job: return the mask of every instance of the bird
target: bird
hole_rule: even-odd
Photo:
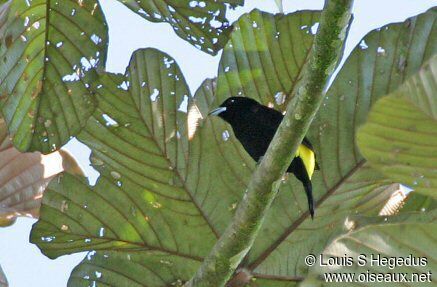
[[[249,155],[258,163],[267,151],[268,147],[276,132],[284,116],[281,112],[263,105],[251,98],[247,97],[229,97],[220,106],[210,112],[208,115],[217,116],[224,120],[231,126],[235,136]],[[311,179],[315,170],[319,169],[314,148],[308,139],[305,136],[287,170],[288,173],[292,173],[303,185],[307,198],[310,213],[312,220],[314,217],[314,201],[312,191],[312,184]]]

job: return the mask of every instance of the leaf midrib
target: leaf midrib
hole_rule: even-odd
[[[152,141],[161,152],[164,158],[168,163],[168,164],[179,179],[182,184],[183,189],[189,197],[196,208],[211,230],[214,235],[217,239],[220,237],[220,233],[216,230],[208,216],[204,212],[199,204],[191,193],[186,183],[186,179],[181,175],[179,171],[179,167],[174,165],[171,161],[166,155],[167,155],[165,148],[163,150],[156,139],[155,134],[151,132],[151,130],[143,116],[133,97],[131,89],[129,90],[129,94],[132,106],[134,107],[138,114],[141,121],[147,130],[147,132],[151,135],[150,138]],[[137,74],[139,71],[137,68]],[[138,75],[139,78],[142,75]],[[165,143],[164,146],[165,147]]]
[[[201,262],[204,261],[202,257],[195,256],[188,254],[177,252],[167,249],[155,246],[144,245],[137,242],[133,242],[124,240],[119,238],[115,239],[108,238],[106,239],[99,237],[91,235],[92,236],[86,235],[74,234],[74,236],[85,239],[93,239],[101,242],[101,244],[115,241],[124,243],[130,245],[137,246],[141,249],[127,249],[123,248],[111,247],[111,249],[102,249],[98,251],[111,251],[128,252],[132,253],[137,252],[154,251],[158,251],[179,257],[185,258]],[[73,250],[77,250],[77,246],[70,249]],[[41,221],[50,224],[52,223],[42,220]],[[61,250],[66,250],[63,246]],[[46,230],[49,232],[52,230]],[[40,229],[41,231],[44,229]]]

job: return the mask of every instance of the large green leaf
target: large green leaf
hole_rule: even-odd
[[[95,69],[104,66],[106,60],[107,40],[107,27],[97,0],[85,1],[68,0],[64,1],[37,0],[29,1],[10,1],[0,6],[0,58],[2,62],[0,68],[0,108],[7,123],[15,146],[21,151],[38,150],[47,153],[61,147],[84,126],[95,108],[94,98],[88,87],[95,75]]]
[[[344,258],[346,253],[352,259],[350,264],[332,264],[332,266],[320,266],[320,257],[311,273],[319,274],[324,281],[325,274],[354,274],[356,280],[369,272],[377,274],[405,274],[410,282],[389,281],[384,283],[361,279],[360,282],[352,281],[347,283],[343,282],[323,282],[319,284],[301,285],[306,286],[349,286],[436,286],[432,281],[432,277],[425,277],[437,272],[437,251],[435,247],[436,237],[433,231],[437,230],[436,218],[437,214],[435,210],[420,214],[406,214],[401,216],[380,220],[376,223],[367,225],[337,238],[323,251],[324,263],[329,257]],[[399,260],[411,257],[406,263],[394,263],[393,259],[389,261],[377,260],[377,256],[383,258],[394,258]],[[413,274],[424,274],[421,279],[426,281],[414,280]],[[411,258],[416,258],[413,262]]]
[[[227,41],[231,27],[226,17],[226,11],[229,7],[233,7],[244,4],[244,0],[205,0],[201,1],[183,0],[117,0],[141,16],[150,21],[157,22],[166,22],[170,24],[178,36],[189,42],[197,48],[214,55],[223,48]]]
[[[313,42],[320,13],[307,11],[295,13],[291,15],[272,15],[255,10],[249,14],[243,15],[235,25],[234,30],[220,60],[216,103],[220,103],[230,96],[245,96],[254,98],[266,104],[281,109],[285,109],[287,100],[285,95],[290,94],[300,76]]]
[[[80,265],[75,268],[72,273],[67,286],[89,286],[94,283],[98,286],[127,286],[131,287],[152,286],[182,286],[183,282],[193,274],[200,264],[199,259],[184,258],[177,254],[173,255],[168,253],[154,250],[140,250],[116,251],[104,252],[90,252]]]
[[[219,119],[207,117],[207,112],[226,97],[242,91],[266,103],[275,102],[275,93],[292,91],[312,41],[311,29],[315,24],[312,12],[277,17],[255,11],[240,20],[223,55],[218,82],[207,80],[192,98],[173,59],[154,50],[146,50],[135,53],[126,76],[106,75],[98,89],[99,108],[79,138],[93,150],[92,161],[101,174],[96,186],[92,187],[68,174],[51,185],[43,200],[41,220],[34,226],[31,239],[50,257],[85,250],[96,250],[95,260],[86,260],[72,273],[71,286],[87,286],[94,281],[103,286],[126,282],[150,286],[163,286],[188,280],[197,266],[230,221],[254,167],[254,163],[237,142],[229,127]],[[344,232],[346,216],[357,213],[376,216],[390,195],[386,188],[389,183],[368,166],[354,147],[354,129],[364,118],[373,99],[379,97],[402,81],[380,81],[378,76],[373,83],[373,66],[394,77],[405,76],[416,71],[421,64],[422,58],[427,59],[436,45],[428,41],[435,15],[432,11],[409,20],[410,25],[396,24],[372,33],[366,37],[367,49],[357,47],[329,93],[329,97],[309,135],[321,160],[321,169],[314,177],[314,190],[318,205],[314,222],[309,218],[305,196],[300,183],[292,177],[285,179],[252,250],[240,267],[268,286],[290,286],[308,272],[302,258],[309,253],[319,253],[337,235]],[[172,277],[159,265],[146,263],[143,267],[164,279],[159,282],[146,276],[138,276],[139,269],[116,267],[129,264],[133,254],[138,254],[134,261],[139,262],[151,251],[155,259],[171,265]],[[283,38],[267,33],[272,39],[261,38],[264,27],[282,27],[285,34],[288,26],[295,34]],[[284,65],[279,42],[286,46],[296,45],[294,52],[286,54],[297,59]],[[409,50],[415,50],[414,56],[405,57],[406,66],[399,71],[391,68],[400,55],[412,55]],[[267,59],[276,59],[253,67],[253,59]],[[385,55],[379,55],[378,50],[384,41]],[[189,102],[187,115],[183,110],[186,96]],[[226,68],[233,54],[235,64]],[[350,87],[358,85],[365,88],[350,91]],[[275,73],[281,64],[285,73]],[[397,39],[405,39],[396,46]]]
[[[372,109],[366,123],[360,130],[357,136],[359,146],[366,159],[376,168],[392,179],[410,186],[420,193],[437,198],[437,65],[437,54],[415,75],[407,80],[401,88],[392,94],[379,100]]]
[[[34,228],[31,240],[39,245],[43,252],[51,258],[64,254],[84,250],[97,250],[96,260],[91,262],[87,260],[74,271],[70,282],[71,286],[89,285],[90,277],[78,276],[84,272],[95,274],[93,263],[108,271],[97,281],[115,286],[119,277],[134,285],[166,286],[176,281],[189,279],[196,266],[193,262],[200,262],[202,257],[207,254],[217,237],[217,233],[204,209],[204,202],[195,196],[198,190],[198,182],[203,180],[196,172],[198,167],[191,164],[189,153],[188,138],[185,134],[187,114],[179,108],[189,94],[188,88],[178,67],[169,56],[155,50],[149,49],[135,52],[125,76],[108,74],[103,76],[98,86],[99,104],[97,111],[78,138],[93,150],[91,161],[101,175],[95,187],[91,187],[84,181],[69,175],[64,176],[51,184],[43,205],[41,219]],[[143,276],[144,270],[139,273],[139,267],[155,272],[155,277]],[[117,276],[109,274],[113,265],[127,267],[122,270],[116,269]],[[131,258],[136,263],[138,267],[129,264]],[[169,270],[160,267],[169,265]],[[107,254],[101,250],[112,251]]]

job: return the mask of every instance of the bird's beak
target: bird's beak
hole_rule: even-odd
[[[221,107],[217,108],[211,111],[208,115],[211,115],[216,116],[226,111],[226,107]]]

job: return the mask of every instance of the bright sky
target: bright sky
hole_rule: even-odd
[[[220,55],[213,57],[198,50],[175,35],[169,25],[152,23],[146,21],[129,10],[115,0],[105,0],[101,2],[109,24],[110,41],[107,67],[109,71],[123,73],[133,52],[137,49],[147,47],[157,48],[171,55],[179,65],[193,93],[205,78],[216,76]],[[0,229],[0,264],[5,272],[11,287],[37,287],[66,286],[71,270],[84,258],[84,253],[61,257],[55,260],[51,260],[42,255],[36,246],[28,242],[31,227],[35,220],[27,219],[20,219],[12,227]],[[350,32],[345,51],[347,55],[366,33],[371,30],[389,23],[403,21],[404,19],[422,12],[437,4],[437,0],[355,0],[354,13],[354,21]],[[245,8],[240,8],[228,14],[231,21],[235,20],[242,14],[255,8],[274,13],[279,12],[273,0],[246,0]],[[91,168],[87,167],[88,163],[89,151],[76,142],[70,142],[67,148],[79,161],[86,173],[95,180],[96,172]],[[307,9],[314,10],[323,8],[323,0],[283,0],[285,12]]]

